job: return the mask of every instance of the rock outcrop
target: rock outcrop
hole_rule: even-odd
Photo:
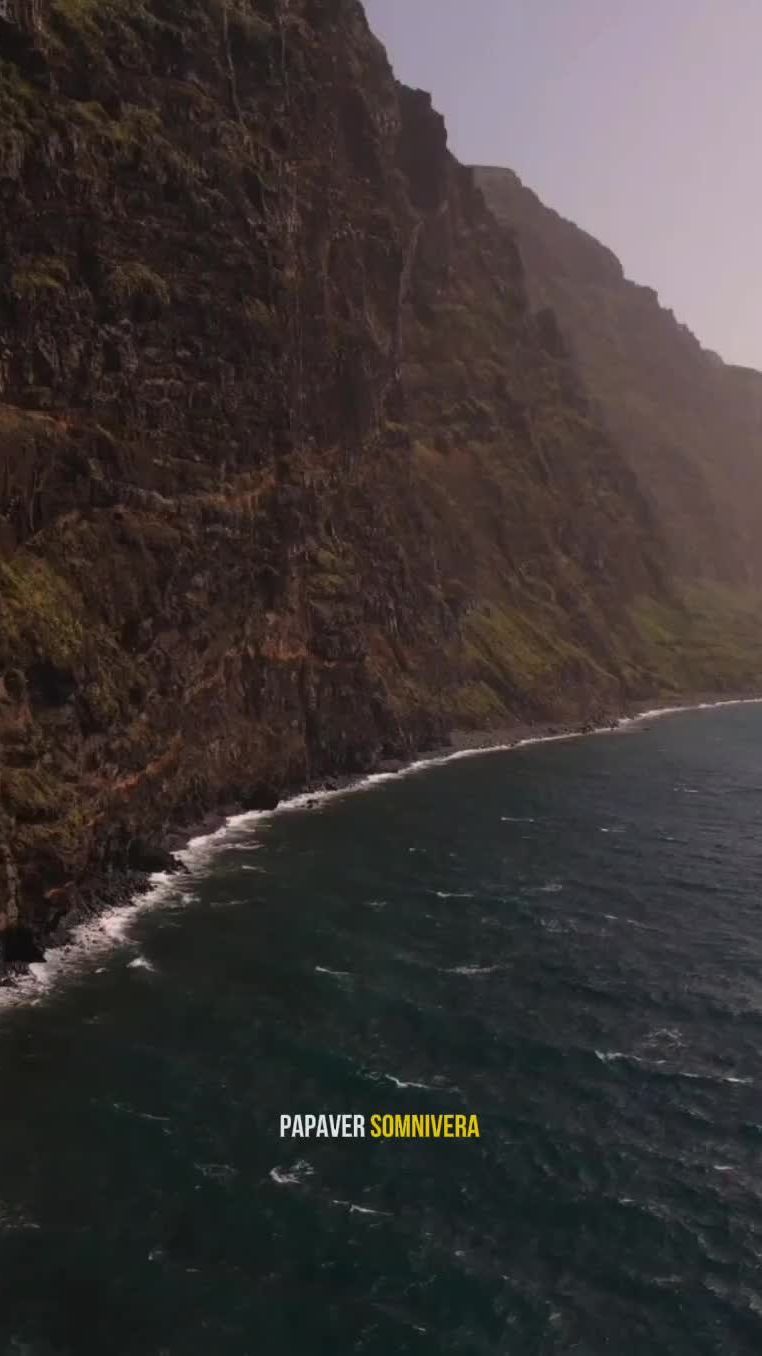
[[[536,717],[589,718],[678,680],[639,618],[643,604],[674,615],[662,533],[634,472],[597,422],[553,315],[533,313],[515,239],[490,214],[471,174],[448,155],[444,125],[425,94],[398,86],[356,0],[5,0],[0,13],[0,923],[7,959],[28,959],[47,934],[161,854],[167,832],[225,804],[272,805],[285,790],[430,746],[455,726],[477,728]]]

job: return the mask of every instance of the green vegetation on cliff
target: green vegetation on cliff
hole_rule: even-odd
[[[652,671],[655,691],[666,693],[701,692],[723,694],[759,692],[762,670],[762,594],[715,585],[694,585],[686,588],[679,603],[642,599],[635,604],[633,613]]]
[[[267,804],[288,787],[429,747],[456,725],[476,729],[532,718],[588,719],[654,693],[755,682],[754,603],[707,593],[683,599],[671,580],[659,506],[601,424],[550,313],[534,314],[516,241],[489,213],[470,173],[448,155],[444,125],[425,94],[398,86],[356,0],[321,6],[306,0],[20,0],[12,58],[0,63],[0,144],[4,253],[0,265],[0,848],[9,869],[0,878],[0,920],[43,928],[54,906],[140,855],[136,845],[223,803]]]

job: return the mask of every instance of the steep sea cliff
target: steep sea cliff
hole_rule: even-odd
[[[595,411],[553,313],[533,310],[516,239],[490,213],[471,173],[449,155],[444,125],[426,94],[399,86],[354,0],[14,0],[0,7],[0,928],[6,960],[30,958],[50,934],[164,862],[167,833],[227,806],[266,807],[294,788],[377,766],[439,743],[454,729],[483,730],[525,721],[592,721],[652,695],[714,687],[751,688],[760,672],[752,604],[725,622],[722,602],[695,608],[677,586],[658,508]]]
[[[477,168],[475,177],[495,215],[515,233],[533,306],[552,308],[581,370],[599,415],[636,473],[663,525],[673,568],[684,577],[758,587],[762,574],[759,527],[762,498],[762,373],[728,364],[702,344],[659,299],[653,288],[631,281],[610,249],[548,207],[510,169]]]

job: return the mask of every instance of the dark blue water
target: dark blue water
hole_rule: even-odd
[[[0,1351],[11,1356],[310,1356],[314,1353],[567,1353],[760,1353],[762,1341],[762,706],[671,716],[641,730],[460,761],[237,829],[108,950],[91,947],[37,1002],[0,1011]],[[476,1112],[482,1138],[450,1141],[282,1141],[281,1112]]]

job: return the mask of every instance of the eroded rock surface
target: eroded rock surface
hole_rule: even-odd
[[[287,789],[430,747],[455,726],[478,728],[538,717],[587,718],[660,686],[654,646],[632,618],[639,598],[670,605],[662,540],[635,474],[597,425],[553,315],[532,313],[517,245],[488,211],[470,173],[448,155],[444,125],[424,93],[399,87],[355,0],[4,0],[0,25],[0,911],[9,957],[104,894],[129,888],[131,869],[160,859],[166,832],[226,805],[271,806]]]

